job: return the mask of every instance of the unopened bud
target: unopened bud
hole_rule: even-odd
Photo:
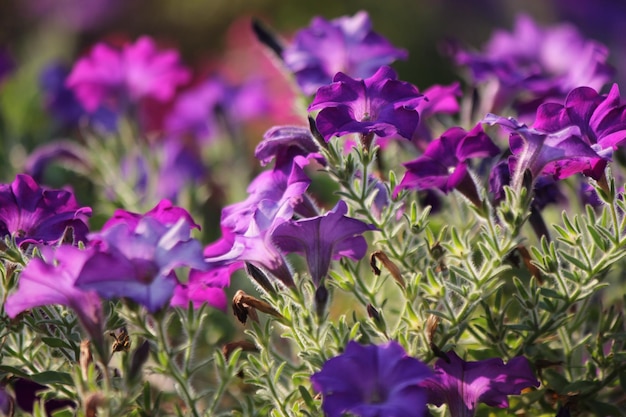
[[[272,294],[276,292],[272,284],[264,272],[257,267],[250,263],[246,262],[246,271],[249,277],[253,279],[256,283],[268,293]]]
[[[386,324],[381,314],[375,307],[368,303],[366,307],[368,315],[375,323],[377,329],[386,334]]]
[[[315,298],[315,308],[317,316],[320,320],[324,315],[325,310],[328,302],[329,294],[327,288],[323,285],[317,288],[314,298]]]
[[[258,352],[258,349],[254,343],[250,341],[245,340],[241,341],[232,342],[225,344],[222,348],[222,352],[225,358],[228,359],[232,353],[238,348],[246,352]]]

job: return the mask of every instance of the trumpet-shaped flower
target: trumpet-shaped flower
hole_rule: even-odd
[[[292,43],[286,47],[282,54],[285,64],[295,75],[297,83],[305,94],[314,94],[318,88],[330,84],[336,73],[341,72],[355,78],[367,78],[374,74],[381,66],[390,64],[397,59],[406,59],[408,53],[401,49],[396,48],[387,40],[372,30],[369,16],[365,11],[357,12],[353,17],[344,16],[330,21],[320,17],[315,17],[311,22],[310,26],[297,32]]]
[[[70,245],[62,245],[58,247],[41,247],[43,258],[34,258],[30,260],[20,275],[17,290],[7,298],[4,308],[8,316],[12,318],[24,311],[35,307],[51,305],[61,305],[71,308],[77,315],[82,325],[93,338],[100,338],[102,331],[102,314],[100,297],[93,291],[80,289],[75,286],[76,281],[84,265],[95,254],[93,249],[82,250]]]
[[[327,417],[341,417],[347,414],[363,417],[420,417],[426,414],[426,391],[419,385],[432,375],[432,371],[420,361],[407,355],[404,349],[396,342],[390,342],[384,345],[375,345],[363,346],[351,340],[342,354],[328,360],[319,371],[311,376],[313,388],[322,394],[322,407]]]
[[[191,226],[185,218],[181,218],[173,225],[167,226],[154,218],[145,215],[135,226],[122,222],[110,226],[99,233],[90,236],[91,241],[99,250],[87,260],[76,282],[79,289],[96,291],[102,298],[125,297],[145,306],[150,312],[155,312],[165,305],[171,298],[178,281],[174,269],[185,266],[201,270],[206,270],[200,242],[190,238]]]
[[[138,39],[135,43],[124,46],[120,51],[103,43],[97,44],[92,50],[89,55],[81,59],[76,63],[67,80],[67,85],[74,90],[77,97],[87,111],[95,111],[100,105],[104,104],[109,108],[121,109],[129,102],[135,103],[144,98],[151,98],[161,102],[171,100],[179,86],[187,82],[190,76],[189,71],[180,65],[178,52],[174,50],[158,51],[154,42],[151,38],[145,36]]]
[[[53,244],[62,239],[68,226],[73,229],[73,238],[75,242],[84,241],[88,232],[87,220],[91,213],[91,208],[79,206],[72,192],[65,190],[42,189],[29,175],[19,174],[11,184],[0,184],[0,236],[12,235],[18,244],[29,243],[36,243]]]
[[[446,353],[447,360],[443,358],[438,359],[434,366],[435,375],[419,384],[428,390],[428,402],[440,406],[447,403],[452,417],[473,417],[480,401],[490,406],[502,408],[508,407],[508,395],[516,395],[521,393],[522,389],[533,386],[538,388],[539,382],[533,372],[527,359],[523,357],[516,357],[510,360],[506,364],[499,358],[494,358],[473,362],[467,362],[458,357],[455,352],[451,351]]]
[[[361,259],[367,251],[367,243],[361,234],[370,230],[375,230],[374,226],[346,216],[347,206],[345,202],[339,201],[334,209],[321,216],[283,223],[277,226],[271,234],[272,240],[277,247],[288,253],[292,252],[303,253],[306,258],[310,274],[317,287],[327,275],[331,259],[337,259],[343,257],[349,257],[355,260]]]
[[[335,75],[332,84],[320,88],[310,106],[309,111],[320,110],[316,118],[316,124],[319,131],[327,142],[333,136],[340,136],[352,133],[358,133],[364,135],[374,134],[380,137],[386,137],[398,135],[407,139],[411,139],[419,123],[420,117],[417,108],[423,99],[417,88],[410,83],[398,80],[395,72],[389,66],[379,68],[374,75],[365,79],[354,79],[341,72]]]

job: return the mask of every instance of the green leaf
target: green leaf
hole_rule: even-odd
[[[42,372],[31,376],[30,379],[41,384],[45,385],[54,384],[73,385],[73,381],[70,374],[64,372],[52,371],[44,371]]]
[[[65,341],[59,338],[53,337],[42,337],[41,339],[43,343],[54,348],[59,348],[72,349],[72,347]]]

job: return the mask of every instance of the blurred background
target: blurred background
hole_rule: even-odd
[[[36,65],[51,59],[72,59],[99,40],[133,40],[141,34],[151,35],[161,42],[179,48],[186,64],[197,68],[223,53],[234,36],[233,31],[245,30],[250,17],[255,16],[265,21],[286,38],[296,30],[307,25],[313,16],[320,15],[329,19],[361,10],[369,11],[376,31],[389,38],[395,44],[410,51],[410,60],[395,64],[402,77],[422,87],[436,82],[445,83],[455,78],[448,60],[438,51],[442,39],[455,38],[479,49],[495,28],[510,30],[516,14],[522,11],[530,14],[542,25],[570,20],[586,35],[608,44],[615,38],[622,42],[623,24],[626,19],[626,2],[619,0],[408,0],[381,1],[377,0],[318,0],[313,3],[284,0],[1,0],[0,5],[0,47],[5,47],[22,67]],[[239,64],[246,66],[245,56]],[[611,47],[624,47],[620,45],[607,45]]]

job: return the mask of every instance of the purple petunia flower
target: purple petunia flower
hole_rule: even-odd
[[[86,290],[95,290],[102,298],[125,297],[145,306],[150,312],[155,312],[168,303],[178,282],[174,269],[185,266],[201,270],[206,270],[200,242],[190,238],[191,225],[183,216],[172,225],[166,225],[154,217],[146,215],[136,223],[120,221],[107,226],[101,233],[90,235],[90,242],[99,249],[85,264],[76,282],[77,287]]]
[[[94,249],[81,250],[71,245],[62,245],[58,247],[41,247],[42,258],[32,258],[20,274],[17,291],[9,295],[4,306],[5,311],[9,317],[13,318],[23,311],[36,307],[56,304],[71,308],[77,315],[82,325],[92,338],[101,339],[102,329],[102,321],[101,300],[95,292],[77,288],[75,284],[81,270],[94,253]]]
[[[515,164],[515,170],[512,176],[512,186],[516,191],[521,188],[524,174],[527,170],[531,173],[533,180],[537,179],[542,172],[546,171],[550,173],[557,179],[561,179],[582,171],[586,168],[591,168],[592,164],[600,158],[608,158],[613,149],[603,151],[596,145],[591,145],[582,138],[580,127],[574,125],[570,125],[558,131],[548,132],[530,128],[512,118],[506,118],[489,114],[482,121],[491,125],[497,124],[511,132],[510,139],[510,147],[517,160]],[[556,161],[559,165],[548,165]]]
[[[136,213],[121,209],[117,209],[112,216],[102,227],[103,231],[115,225],[120,223],[128,225],[130,230],[134,230],[142,219],[148,217],[156,220],[163,225],[168,226],[172,226],[177,223],[180,219],[184,219],[191,228],[200,229],[200,225],[196,224],[189,212],[182,207],[174,206],[168,199],[163,199],[153,208],[144,214]]]
[[[189,279],[187,283],[177,285],[170,303],[171,306],[176,307],[176,306],[186,308],[191,301],[195,309],[205,303],[211,306],[225,311],[227,307],[227,300],[224,288],[230,286],[230,277],[234,271],[243,268],[243,263],[234,263],[227,266],[207,271],[192,270],[189,275]]]
[[[390,64],[397,59],[406,59],[407,51],[395,47],[387,40],[372,30],[369,15],[364,10],[351,17],[344,16],[330,21],[320,17],[313,18],[309,27],[297,32],[293,41],[283,52],[283,58],[286,65],[295,75],[297,83],[305,94],[314,94],[318,88],[330,84],[336,73],[341,72],[351,77],[358,78],[367,78],[373,75],[381,66]]]
[[[529,16],[519,15],[512,33],[497,30],[482,52],[475,53],[462,50],[456,53],[456,63],[469,67],[475,82],[497,82],[494,100],[496,112],[512,100],[518,104],[522,104],[518,97],[520,93],[531,99],[525,101],[539,101],[537,105],[549,98],[562,98],[574,88],[585,86],[598,89],[609,80],[613,72],[607,63],[608,51],[606,47],[596,42],[584,39],[575,27],[566,24],[545,28],[539,27]]]
[[[308,109],[310,111],[321,110],[316,118],[316,124],[319,131],[327,142],[333,136],[340,136],[352,133],[359,133],[363,135],[375,134],[379,137],[387,137],[397,135],[410,139],[413,135],[418,125],[420,118],[417,108],[423,98],[416,87],[407,82],[397,80],[397,74],[389,67],[381,67],[372,77],[365,79],[354,79],[342,73],[338,73],[334,78],[331,85],[320,88]]]
[[[97,44],[92,50],[90,54],[77,62],[67,80],[67,85],[72,89],[83,106],[87,111],[94,111],[101,105],[114,109],[124,108],[130,102],[135,103],[144,98],[150,98],[160,101],[168,101],[173,97],[177,88],[188,81],[190,76],[189,71],[180,65],[178,52],[173,50],[158,51],[154,42],[151,38],[145,36],[140,38],[134,43],[126,46],[120,50],[115,49],[103,43]]]
[[[295,252],[305,254],[310,274],[317,287],[327,275],[331,259],[338,259],[342,257],[349,257],[355,260],[361,259],[367,251],[367,241],[360,235],[364,232],[377,229],[374,226],[346,216],[347,206],[345,202],[339,201],[333,210],[321,216],[283,223],[277,226],[270,235],[275,245],[283,251],[289,253]]]
[[[448,405],[452,417],[473,417],[479,402],[483,402],[489,406],[503,408],[508,407],[507,395],[517,395],[521,393],[522,389],[533,386],[538,387],[540,383],[535,376],[526,357],[514,357],[505,364],[500,358],[494,358],[473,362],[468,362],[461,360],[455,352],[451,351],[446,353],[447,360],[442,358],[438,359],[434,366],[435,376],[420,383],[420,385],[428,390],[428,402],[440,406],[444,403]]]
[[[467,161],[472,158],[483,157],[491,157],[496,155],[501,151],[484,132],[480,124],[468,132],[459,127],[453,127],[444,132],[441,137],[431,142],[428,146],[423,155],[414,160],[404,164],[407,170],[402,180],[393,193],[397,194],[402,189],[413,189],[422,190],[436,188],[447,194],[454,189],[458,189],[474,202],[479,200],[475,187],[472,189],[468,181],[473,181],[469,177],[467,166]]]
[[[267,131],[264,135],[262,140],[257,146],[255,150],[255,157],[265,166],[275,158],[275,166],[279,167],[291,162],[295,156],[299,155],[317,160],[321,164],[326,162],[319,152],[319,147],[315,141],[309,128],[294,126],[276,126]]]
[[[556,103],[545,103],[539,107],[533,128],[551,133],[575,126],[580,129],[582,140],[600,154],[606,157],[626,141],[626,105],[621,104],[619,88],[615,83],[607,95],[601,95],[591,88],[585,87],[576,88],[569,93],[563,105]],[[600,157],[590,159],[559,161],[547,166],[544,172],[559,178],[564,178],[576,172],[580,172],[597,180],[602,176],[608,160]]]
[[[0,48],[0,83],[13,72],[15,68],[15,64],[13,60],[9,55],[5,49]]]
[[[88,230],[87,220],[91,213],[91,207],[79,207],[72,192],[65,190],[42,189],[29,175],[19,174],[11,184],[0,184],[0,236],[12,235],[18,244],[35,243],[54,244],[63,238],[68,226],[73,229],[73,242],[85,241]]]
[[[312,375],[311,379],[314,390],[321,393],[323,397],[322,407],[327,417],[341,417],[347,414],[363,417],[420,417],[426,414],[426,392],[419,384],[432,375],[432,371],[420,361],[407,355],[402,346],[393,341],[383,345],[374,345],[364,346],[350,340],[342,354],[328,360],[319,372]]]

